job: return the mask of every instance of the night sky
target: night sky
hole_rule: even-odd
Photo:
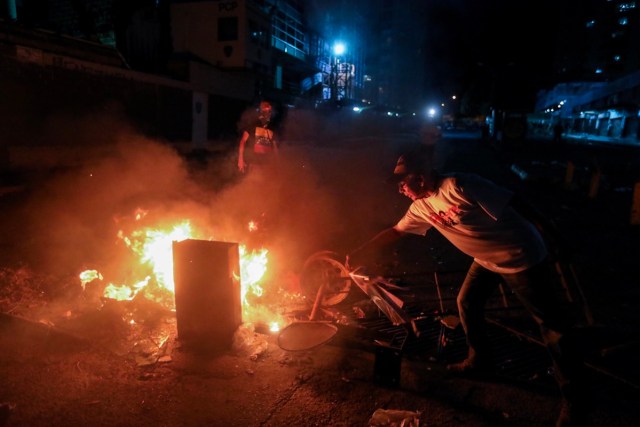
[[[452,94],[467,97],[471,107],[480,107],[483,102],[516,109],[533,108],[537,90],[551,88],[554,82],[553,63],[558,28],[563,19],[571,15],[572,9],[580,9],[588,0],[401,0],[407,4],[414,2],[424,8],[424,13],[416,14],[414,22],[408,22],[407,26],[414,28],[415,36],[424,39],[424,63],[415,66],[424,66],[425,72],[424,93],[420,95],[426,100],[449,99]],[[316,22],[329,15],[347,17],[354,11],[362,14],[372,7],[371,0],[307,0],[305,4]],[[350,25],[347,18],[344,25]]]
[[[553,81],[553,63],[557,29],[561,18],[567,14],[567,8],[572,1],[527,0],[523,1],[501,0],[450,0],[428,2],[427,18],[426,69],[430,77],[428,89],[433,95],[447,97],[449,93],[475,95],[475,99],[486,99],[499,107],[525,108],[533,103],[537,90],[548,87]]]

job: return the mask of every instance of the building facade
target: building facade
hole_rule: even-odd
[[[244,0],[90,0],[83,2],[68,0],[9,0],[4,2],[0,17],[8,34],[18,27],[31,31],[31,36],[24,38],[31,49],[63,58],[45,66],[109,60],[109,74],[124,81],[152,81],[185,91],[191,99],[191,139],[198,144],[231,132],[231,126],[243,109],[255,104],[261,99],[269,99],[280,105],[313,108],[323,105],[333,108],[349,105],[381,105],[398,109],[412,109],[419,105],[421,81],[420,37],[415,37],[411,29],[419,15],[419,1],[395,2],[383,0],[360,1]],[[346,51],[339,53],[333,49],[338,41],[345,42]],[[110,54],[97,59],[95,52],[99,46]],[[83,48],[71,49],[70,39],[78,41]],[[3,40],[9,44],[13,43],[9,35]],[[185,138],[182,132],[172,138]],[[169,108],[165,104],[151,109]],[[78,67],[85,72],[93,67]],[[38,47],[38,39],[46,42]],[[67,46],[61,49],[56,43]]]
[[[558,52],[555,65],[558,84],[549,90],[542,91],[538,94],[536,106],[537,127],[549,132],[556,123],[560,122],[568,135],[578,138],[596,138],[604,141],[629,144],[640,144],[639,124],[640,104],[640,6],[636,1],[615,0],[596,0],[572,14],[573,20],[568,21],[558,40]]]

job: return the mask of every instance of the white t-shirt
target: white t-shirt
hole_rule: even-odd
[[[423,235],[433,226],[440,231],[450,242],[485,268],[498,273],[518,273],[538,263],[548,254],[542,237],[533,224],[526,220],[509,205],[513,193],[477,175],[459,173],[445,176],[434,193],[430,196],[414,201],[405,214],[394,227],[401,232]]]

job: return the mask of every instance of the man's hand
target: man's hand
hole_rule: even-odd
[[[345,261],[345,266],[346,270],[350,273],[356,273],[360,275],[368,275],[369,269],[360,263],[358,263],[359,258],[354,257],[346,254]]]
[[[244,173],[246,170],[246,166],[247,166],[243,159],[239,159],[238,162],[238,170],[242,173]]]

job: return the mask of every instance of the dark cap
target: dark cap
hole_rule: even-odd
[[[400,182],[403,178],[410,174],[420,174],[424,172],[424,164],[423,166],[421,160],[422,159],[407,155],[401,155],[398,159],[394,169],[393,173],[386,181],[389,183],[396,183]]]

